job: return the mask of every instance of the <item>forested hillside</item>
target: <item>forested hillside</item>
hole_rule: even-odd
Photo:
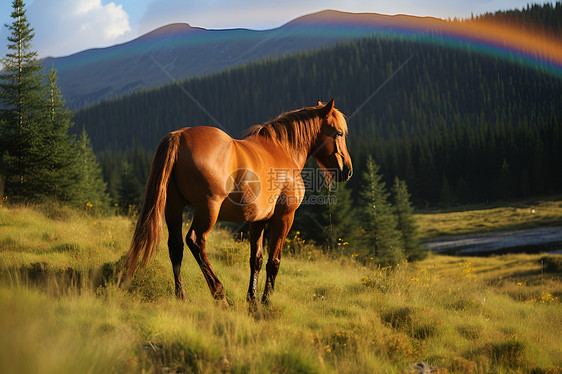
[[[472,52],[469,47],[455,49],[442,45],[385,36],[344,42],[330,48],[253,63],[217,74],[192,79],[105,102],[78,112],[75,118],[78,130],[85,126],[97,151],[108,149],[122,151],[133,145],[142,146],[150,153],[161,137],[168,131],[186,126],[207,125],[217,126],[238,138],[247,127],[270,119],[281,112],[315,104],[317,100],[335,98],[337,107],[347,115],[350,129],[349,147],[357,169],[361,168],[368,154],[373,155],[388,182],[397,176],[406,181],[416,203],[456,203],[531,196],[562,191],[562,105],[562,78],[523,64],[515,57],[510,60]],[[377,95],[364,102],[407,59],[407,64]],[[540,9],[559,14],[560,3],[554,7],[547,5]],[[531,6],[529,14],[544,18],[544,13]],[[348,184],[356,190],[360,181],[354,178]]]
[[[181,127],[208,124],[222,127],[234,136],[239,136],[244,128],[271,118],[282,111],[315,104],[316,99],[336,98],[337,106],[349,116],[408,56],[413,58],[385,88],[350,119],[350,149],[356,165],[361,166],[367,153],[373,153],[388,179],[396,175],[406,180],[416,200],[433,202],[444,199],[452,202],[523,196],[561,191],[562,185],[561,125],[562,109],[560,105],[562,80],[539,71],[489,57],[412,42],[374,38],[339,45],[327,50],[258,63],[212,76],[184,81],[181,86],[173,85],[104,103],[76,113],[76,129],[85,126],[97,150],[108,148],[122,150],[133,144],[139,144],[151,150],[165,132]],[[217,120],[215,124],[183,90],[188,91]]]
[[[519,9],[499,11],[482,15],[475,18],[476,21],[484,21],[493,20],[497,22],[502,22],[512,24],[516,24],[534,29],[541,32],[549,33],[558,38],[562,38],[562,2],[559,1],[552,4],[547,3],[540,5],[535,4],[533,5],[528,4],[525,9]]]

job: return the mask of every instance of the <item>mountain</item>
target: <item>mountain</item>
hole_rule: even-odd
[[[362,37],[381,30],[391,31],[405,28],[426,29],[437,29],[445,23],[441,20],[400,15],[396,16],[387,16],[375,14],[354,14],[327,10],[298,18],[279,28],[263,31],[256,31],[245,29],[214,30],[192,27],[187,24],[173,24],[162,27],[129,42],[106,48],[87,50],[70,56],[57,58],[46,58],[43,62],[46,67],[54,65],[58,73],[60,86],[69,108],[75,109],[129,93],[192,77],[206,75],[254,61],[332,45],[339,41]]]
[[[165,133],[184,126],[215,125],[237,138],[246,127],[270,119],[284,111],[315,104],[317,100],[336,99],[336,106],[347,115],[350,130],[349,149],[359,174],[367,155],[373,155],[390,182],[395,175],[406,181],[415,201],[421,204],[445,201],[449,203],[482,201],[562,192],[562,107],[560,103],[562,69],[553,70],[538,57],[528,58],[515,49],[505,52],[483,48],[479,43],[449,43],[451,33],[439,43],[428,42],[423,32],[418,39],[411,37],[398,27],[413,27],[410,21],[395,28],[398,37],[380,33],[363,38],[343,41],[329,47],[256,61],[209,75],[194,77],[149,90],[144,90],[100,103],[78,111],[75,116],[76,130],[86,129],[97,152],[108,150],[104,159],[112,159],[111,152],[122,152],[134,145],[135,153],[142,147],[148,150],[146,159],[150,159],[151,150]],[[348,20],[340,24],[317,17],[318,24],[330,24],[335,35],[359,34],[371,28],[356,22],[351,33]],[[299,35],[311,35],[316,26],[298,19],[290,25],[299,29]],[[357,194],[360,178],[354,178],[348,184]],[[429,19],[427,23],[443,29],[442,21]]]
[[[428,17],[418,17],[402,15],[390,16],[371,13],[350,13],[328,10],[300,17],[276,29],[257,31],[245,29],[214,30],[192,27],[187,24],[173,24],[162,27],[127,43],[105,48],[88,50],[66,57],[44,59],[44,65],[49,68],[54,65],[58,72],[60,86],[69,108],[74,110],[111,98],[192,77],[207,75],[255,61],[331,46],[341,41],[355,39],[371,35],[398,35],[408,38],[433,37],[440,34],[455,39],[474,37],[477,42],[485,44],[498,33],[497,29],[487,27],[492,22],[529,26],[540,34],[549,33],[559,41],[561,37],[559,32],[562,21],[562,3],[558,2],[554,5],[549,4],[529,6],[525,9],[487,14],[472,20],[458,21],[449,21]],[[527,35],[509,32],[507,44],[519,48],[523,54],[536,47],[534,39],[528,40]],[[558,52],[558,63],[562,65],[562,52]],[[494,48],[498,41],[492,40],[488,47]],[[550,44],[542,48],[552,49]],[[535,53],[544,54],[544,50]]]

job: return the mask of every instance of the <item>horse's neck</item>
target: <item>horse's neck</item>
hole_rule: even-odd
[[[295,160],[299,166],[301,170],[303,169],[305,165],[307,160],[316,153],[315,151],[318,147],[318,143],[321,130],[319,126],[318,132],[314,134],[313,133],[313,138],[310,142],[310,144],[307,149],[302,149],[302,151],[301,152],[297,152],[296,158]]]
[[[303,152],[295,156],[294,158],[295,162],[298,166],[299,170],[302,170],[304,167],[309,157],[309,152]]]
[[[298,147],[290,145],[278,143],[271,140],[267,140],[267,138],[260,135],[252,135],[253,139],[252,141],[256,141],[260,142],[264,141],[270,143],[270,146],[276,146],[281,148],[294,162],[297,167],[301,170],[303,169],[309,157],[313,155],[313,150],[317,148],[318,138],[322,128],[316,124],[314,124],[314,128],[318,127],[318,132],[311,134],[312,138],[310,142],[305,142],[309,144],[305,148],[299,149]],[[251,138],[246,138],[244,139],[248,140]],[[315,119],[316,121],[320,119]]]
[[[278,142],[277,146],[281,148],[294,163],[299,170],[303,169],[310,155],[310,151],[305,149],[298,149],[291,147],[287,145],[279,144]]]

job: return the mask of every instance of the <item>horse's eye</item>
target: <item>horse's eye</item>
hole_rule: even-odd
[[[339,131],[337,131],[335,135],[335,138],[341,137],[343,136],[343,132]]]

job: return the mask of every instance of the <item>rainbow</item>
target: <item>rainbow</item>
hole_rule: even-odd
[[[387,16],[369,13],[357,14],[333,11],[317,12],[316,22],[308,25],[306,16],[291,22],[303,29],[305,35],[315,34],[319,31],[330,30],[331,35],[344,34],[349,37],[372,34],[392,38],[398,38],[414,40],[436,45],[442,45],[458,49],[466,49],[516,63],[540,69],[562,78],[562,37],[513,24],[479,20],[449,21],[428,17],[416,17],[404,15]]]

